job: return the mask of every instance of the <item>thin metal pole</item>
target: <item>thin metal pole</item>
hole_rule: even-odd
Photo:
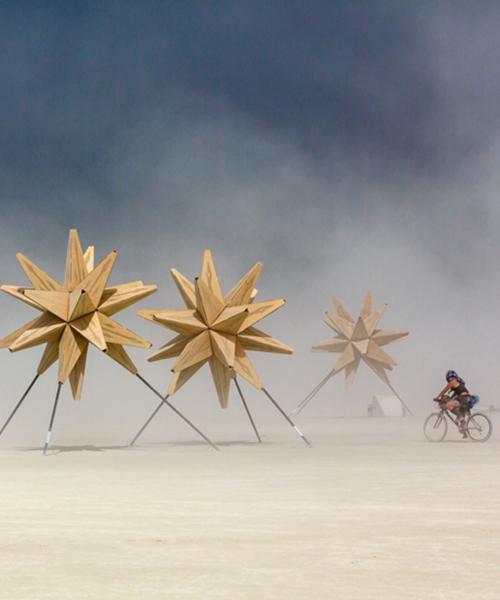
[[[137,377],[162,400],[162,404],[166,404],[170,408],[189,425],[214,448],[219,451],[219,448],[207,437],[190,421],[176,408],[172,404],[167,401],[168,395],[165,398],[154,388],[138,373],[135,373]],[[158,411],[160,407],[157,408],[151,417],[142,429],[140,433],[142,432]],[[139,434],[134,438],[134,442],[136,440]]]
[[[55,401],[50,421],[49,427],[45,444],[43,454],[45,456],[50,439],[51,435],[51,432],[54,420],[58,402],[61,389],[63,384],[59,381],[58,385]]]
[[[297,427],[283,410],[277,403],[270,395],[265,388],[262,388],[262,390],[276,407],[290,424],[297,432],[308,446],[311,447],[311,444],[307,439],[300,431]]]
[[[301,411],[313,398],[333,375],[335,370],[334,368],[310,393],[294,410],[290,415],[291,418],[299,414]]]
[[[156,415],[160,409],[164,406],[164,403],[163,398],[162,400],[158,406],[139,431],[130,443],[129,446],[133,446],[136,441],[146,428]],[[168,398],[168,395],[165,397]]]
[[[16,406],[7,420],[0,431],[0,436],[6,428],[13,417],[31,390],[37,380],[39,376],[38,372],[27,389]]]
[[[406,405],[402,399],[392,386],[393,385],[388,384],[388,386],[393,392],[400,401],[405,410],[413,417],[414,417],[413,413],[410,410]]]
[[[244,397],[240,387],[236,378],[234,380],[244,406],[249,418],[258,440],[260,444],[262,441],[258,431],[256,427],[250,412]]]

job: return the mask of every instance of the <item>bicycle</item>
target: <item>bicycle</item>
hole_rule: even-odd
[[[445,396],[440,400],[435,400],[438,404],[440,410],[429,415],[425,420],[423,429],[426,439],[431,442],[440,442],[445,438],[448,428],[448,419],[454,424],[463,435],[475,442],[485,442],[490,438],[492,431],[492,423],[488,416],[479,412],[470,413],[470,409],[466,409],[464,422],[457,418],[452,417],[445,405],[451,396]]]

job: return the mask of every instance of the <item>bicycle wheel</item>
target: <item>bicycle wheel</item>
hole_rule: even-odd
[[[476,413],[471,415],[467,421],[466,428],[467,426],[467,433],[470,439],[476,442],[484,442],[488,440],[492,432],[492,424],[489,417],[481,413]]]
[[[448,425],[445,416],[441,413],[433,413],[427,417],[424,423],[424,434],[427,440],[431,442],[439,442],[443,440],[447,433]]]

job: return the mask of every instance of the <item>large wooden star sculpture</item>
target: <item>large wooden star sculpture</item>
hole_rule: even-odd
[[[356,323],[336,298],[332,297],[336,314],[328,312],[324,321],[334,330],[337,335],[330,339],[316,344],[310,348],[312,352],[342,352],[334,368],[333,375],[345,369],[346,375],[346,390],[351,385],[361,360],[365,362],[386,384],[390,385],[386,370],[391,370],[396,364],[392,358],[380,348],[383,346],[398,341],[408,336],[408,331],[399,331],[381,330],[376,328],[388,304],[385,304],[372,313],[371,293],[368,291],[361,313]]]
[[[262,267],[261,263],[256,264],[226,296],[222,295],[211,253],[207,250],[204,255],[201,277],[195,279],[194,285],[173,268],[171,273],[187,308],[180,310],[137,310],[140,316],[176,332],[177,336],[149,357],[148,362],[178,357],[172,369],[174,376],[167,392],[170,397],[184,384],[208,361],[221,406],[227,408],[230,382],[236,373],[260,390],[265,389],[245,352],[256,351],[291,354],[293,349],[254,327],[256,323],[285,304],[284,299],[253,303],[256,294],[255,285]]]
[[[58,381],[61,385],[69,378],[74,399],[79,400],[81,395],[88,347],[90,343],[108,355],[132,373],[137,375],[137,369],[124,349],[123,345],[150,348],[150,343],[110,318],[114,314],[158,290],[155,285],[144,286],[141,281],[110,287],[105,287],[118,254],[114,250],[94,269],[94,250],[92,246],[83,254],[76,230],[70,230],[64,282],[60,284],[19,252],[17,257],[33,287],[2,285],[2,290],[42,312],[41,315],[0,341],[0,348],[8,348],[12,353],[46,343],[45,349],[37,370],[39,376],[59,359]]]

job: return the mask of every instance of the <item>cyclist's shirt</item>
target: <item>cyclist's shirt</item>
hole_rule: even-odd
[[[453,390],[454,397],[464,394],[469,394],[469,393],[464,383],[465,382],[459,382],[458,386],[454,388],[452,388]]]

